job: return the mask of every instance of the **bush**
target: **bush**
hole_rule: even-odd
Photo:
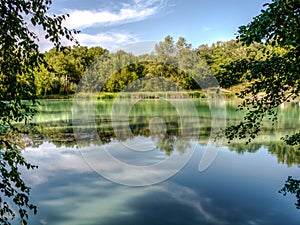
[[[99,99],[113,99],[117,97],[117,93],[102,93],[96,98]]]

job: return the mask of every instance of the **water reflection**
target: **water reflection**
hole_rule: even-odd
[[[299,165],[300,163],[300,154],[299,147],[295,146],[290,146],[286,145],[283,141],[277,140],[278,141],[273,140],[275,141],[261,141],[258,143],[251,143],[247,145],[243,143],[232,143],[228,144],[229,149],[236,152],[240,154],[242,154],[246,152],[254,153],[256,152],[263,147],[267,148],[270,154],[278,156],[277,157],[278,163],[286,164],[286,165],[290,166],[295,165]]]
[[[296,107],[282,109],[277,127],[274,128],[266,124],[261,136],[248,146],[238,141],[224,146],[215,163],[204,173],[199,173],[197,167],[205,146],[208,142],[211,129],[211,114],[206,102],[195,101],[199,118],[198,136],[193,140],[181,130],[180,116],[174,106],[158,100],[152,107],[147,101],[141,101],[130,110],[129,123],[131,134],[123,133],[123,128],[127,130],[123,119],[113,121],[119,126],[112,126],[111,112],[113,101],[98,102],[96,113],[97,134],[101,140],[84,131],[81,135],[80,147],[86,149],[97,147],[107,148],[130,164],[143,165],[153,164],[170,156],[183,154],[196,140],[199,145],[192,159],[176,176],[158,185],[141,188],[133,188],[117,185],[92,172],[78,151],[74,151],[78,145],[75,141],[71,112],[72,102],[47,101],[42,103],[35,121],[37,123],[36,132],[32,132],[27,135],[27,151],[23,154],[34,164],[39,164],[39,169],[29,174],[24,173],[32,187],[32,195],[39,207],[39,216],[31,218],[31,224],[53,224],[57,225],[76,224],[85,224],[89,225],[100,224],[112,225],[117,224],[170,224],[187,225],[192,224],[277,225],[285,224],[298,225],[300,218],[299,211],[294,207],[295,199],[290,197],[289,193],[297,196],[297,189],[293,189],[299,173],[299,152],[294,148],[286,146],[280,139],[284,134],[294,132],[299,126],[299,114]],[[144,161],[140,160],[139,156],[131,157],[131,152],[124,153],[123,148],[115,147],[125,143],[128,146],[149,142],[153,143],[155,154],[149,153]],[[227,105],[227,123],[234,123],[242,116],[235,111],[235,102]],[[289,175],[293,175],[293,180],[287,180],[285,191],[287,198],[278,193]],[[193,117],[187,117],[187,126],[194,126]],[[111,165],[107,162],[104,166],[111,169]],[[121,176],[125,176],[122,172],[116,171]],[[129,174],[137,179],[137,174]]]
[[[25,152],[26,157],[39,166],[39,170],[34,171],[27,175],[27,179],[31,181],[33,201],[38,203],[39,213],[37,217],[30,217],[30,224],[51,224],[56,225],[79,224],[93,225],[98,224],[115,225],[120,223],[125,225],[136,224],[151,225],[155,224],[190,225],[198,224],[209,225],[240,225],[244,224],[249,225],[255,224],[262,225],[280,225],[284,224],[297,225],[300,218],[299,212],[295,212],[293,202],[280,197],[277,192],[287,174],[297,174],[295,168],[280,169],[273,162],[273,157],[269,158],[267,153],[263,151],[257,155],[245,152],[243,156],[236,154],[229,154],[224,151],[220,153],[216,163],[205,173],[196,172],[198,161],[201,156],[201,151],[197,152],[189,164],[175,177],[158,185],[140,188],[132,188],[115,184],[106,180],[91,172],[90,168],[86,165],[79,153],[71,148],[57,148],[51,143],[44,142],[40,149],[30,148]]]
[[[278,192],[281,193],[285,196],[289,193],[295,195],[296,199],[297,197],[297,202],[295,204],[298,210],[299,208],[300,210],[300,181],[299,179],[295,179],[291,176],[289,176],[285,183],[284,187]]]
[[[197,141],[201,144],[207,144],[210,136],[211,128],[211,116],[208,104],[204,101],[194,101],[199,114],[200,125],[197,129],[198,136],[192,135],[188,132],[183,132],[180,118],[176,109],[172,105],[165,101],[156,101],[154,105],[152,100],[138,102],[130,111],[129,120],[130,134],[127,125],[122,119],[112,122],[111,114],[113,105],[113,101],[98,101],[96,110],[97,137],[93,136],[85,127],[80,135],[80,147],[87,147],[91,145],[103,145],[108,144],[114,141],[124,142],[139,137],[151,138],[156,145],[157,149],[163,151],[167,155],[171,155],[174,150],[183,153],[186,145],[189,148],[190,141]],[[290,166],[300,164],[300,152],[297,147],[287,146],[280,138],[286,134],[290,134],[299,128],[299,107],[291,106],[281,109],[279,114],[279,118],[275,128],[269,123],[265,123],[260,136],[250,144],[246,145],[241,141],[236,141],[229,144],[224,143],[230,150],[241,154],[245,152],[257,152],[262,146],[267,147],[269,153],[277,156],[278,162]],[[78,144],[75,139],[73,131],[72,110],[72,101],[48,101],[43,103],[39,108],[39,113],[35,119],[36,127],[36,132],[28,134],[29,141],[30,146],[39,147],[45,141],[51,142],[58,147],[77,147]],[[229,124],[240,119],[242,115],[235,111],[236,102],[227,104],[227,120]],[[187,127],[194,127],[195,122],[193,117],[187,117]],[[163,133],[158,129],[165,129],[165,133]],[[161,118],[164,123],[156,119],[154,118]],[[191,140],[191,136],[196,138]]]

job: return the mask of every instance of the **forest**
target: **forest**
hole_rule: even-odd
[[[85,88],[92,92],[100,91],[113,93],[122,91],[126,86],[139,79],[143,79],[146,84],[138,88],[139,91],[157,91],[162,90],[177,91],[179,86],[182,90],[189,91],[199,90],[200,88],[196,81],[195,76],[201,76],[202,79],[211,74],[216,77],[219,83],[222,88],[228,88],[246,81],[245,77],[248,74],[242,74],[229,79],[226,67],[237,60],[264,60],[264,52],[267,51],[285,55],[286,50],[281,47],[256,43],[246,46],[237,40],[223,41],[219,41],[210,45],[205,44],[201,45],[197,48],[192,48],[185,38],[181,37],[176,41],[170,36],[166,36],[164,40],[155,45],[155,51],[151,54],[146,54],[138,56],[126,52],[122,50],[115,52],[111,52],[101,47],[93,47],[89,48],[85,46],[64,47],[62,51],[58,51],[54,48],[47,52],[43,53],[47,64],[39,67],[34,71],[36,94],[39,98],[47,98],[70,95],[75,93],[78,87],[79,82],[81,81],[81,88]],[[171,81],[174,86],[162,87],[163,83],[156,79],[150,80],[154,77],[161,77]],[[93,69],[94,82],[84,77],[85,73]],[[98,90],[99,81],[102,89]],[[196,72],[193,68],[197,68]]]

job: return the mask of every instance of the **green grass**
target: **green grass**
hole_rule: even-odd
[[[205,91],[200,90],[197,90],[193,91],[188,91],[178,92],[174,91],[162,92],[119,92],[115,93],[111,92],[101,92],[100,94],[94,93],[88,93],[72,94],[66,95],[58,94],[54,94],[43,96],[38,96],[38,99],[72,99],[75,97],[74,96],[82,98],[96,99],[100,100],[120,98],[124,98],[129,99],[129,98],[136,99],[160,99],[158,98],[172,99],[193,98],[198,99],[205,98],[207,97],[205,93]],[[228,91],[223,89],[221,92],[221,96],[225,97],[226,98],[232,98],[236,97],[235,92],[236,91]]]
[[[65,95],[57,94],[52,94],[48,95],[44,96],[45,95],[38,96],[38,99],[54,99],[52,100],[59,99],[72,99],[74,98],[74,94]]]

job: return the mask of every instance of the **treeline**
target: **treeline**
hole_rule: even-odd
[[[43,66],[39,67],[34,72],[36,91],[37,96],[44,96],[52,94],[60,94],[62,95],[74,93],[76,89],[78,84],[84,73],[93,62],[102,55],[108,51],[100,47],[94,47],[90,48],[81,46],[77,46],[73,47],[64,47],[62,51],[58,51],[54,48],[43,54],[48,67]]]
[[[111,53],[107,50],[100,47],[95,47],[89,48],[81,46],[67,47],[58,52],[55,48],[43,54],[49,67],[42,66],[34,71],[36,93],[38,96],[74,94],[77,89],[84,92],[99,92],[142,91],[163,91],[196,90],[203,88],[208,87],[210,82],[216,82],[211,77],[216,77],[221,87],[227,88],[233,85],[243,82],[248,73],[238,74],[235,76],[227,76],[227,71],[226,66],[234,62],[245,60],[249,61],[263,59],[264,55],[264,51],[272,51],[281,52],[283,50],[275,46],[266,46],[263,44],[253,44],[249,46],[244,46],[237,41],[233,40],[225,42],[220,41],[211,45],[202,45],[195,49],[181,36],[176,42],[171,36],[167,36],[164,40],[156,45],[154,53],[138,56],[122,51]]]

